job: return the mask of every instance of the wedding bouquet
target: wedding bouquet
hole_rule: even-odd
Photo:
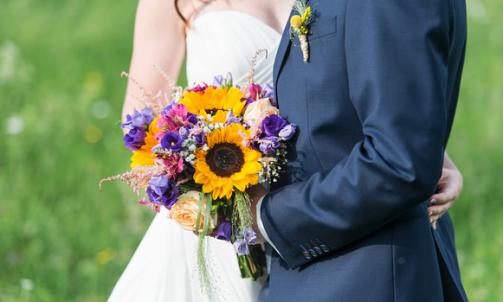
[[[141,88],[141,101],[146,105],[143,109],[127,116],[127,121],[120,126],[129,130],[124,139],[125,146],[133,152],[131,170],[124,174],[103,179],[100,183],[112,180],[126,181],[137,194],[145,190],[145,197],[138,202],[160,213],[161,206],[169,210],[168,218],[172,219],[182,228],[193,232],[200,237],[197,255],[199,268],[205,274],[205,262],[202,242],[205,235],[232,242],[237,253],[242,276],[256,279],[264,274],[265,256],[256,250],[249,250],[248,245],[255,243],[256,234],[252,229],[251,201],[245,190],[261,181],[276,181],[282,166],[286,163],[286,144],[295,133],[295,125],[286,122],[275,105],[273,87],[269,85],[261,86],[253,82],[253,65],[250,74],[243,86],[233,86],[232,76],[216,76],[211,86],[206,84],[184,89],[174,86],[165,73],[161,71],[175,91],[171,97],[161,93],[154,95],[133,80]]]

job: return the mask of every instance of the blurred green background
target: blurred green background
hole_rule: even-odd
[[[129,168],[130,152],[122,146],[122,135],[118,124],[127,81],[119,76],[121,71],[128,70],[132,46],[134,19],[137,0],[111,1],[107,0],[69,1],[0,0],[0,301],[105,301],[128,262],[153,218],[153,212],[137,204],[137,198],[123,182],[105,183],[104,192],[98,192],[98,181],[104,177],[124,172]],[[502,173],[503,167],[502,140],[503,118],[503,23],[499,21],[503,12],[503,2],[499,0],[468,0],[469,40],[460,101],[448,152],[464,175],[465,185],[462,195],[451,212],[457,234],[456,238],[463,281],[470,301],[503,301],[503,208],[499,205],[503,197]]]

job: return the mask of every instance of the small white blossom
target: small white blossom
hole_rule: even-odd
[[[196,150],[196,146],[193,144],[189,146],[189,150],[191,151],[195,151]]]

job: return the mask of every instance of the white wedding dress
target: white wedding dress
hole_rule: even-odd
[[[277,31],[253,16],[235,11],[213,11],[196,18],[186,36],[187,56],[186,68],[189,86],[195,83],[205,82],[211,85],[214,76],[232,74],[235,86],[244,83],[250,69],[253,56],[259,49],[267,49],[269,55],[267,61],[262,53],[258,60],[255,69],[255,82],[262,85],[268,83],[272,84],[272,76],[274,61],[281,36]],[[161,213],[157,214],[135,253],[115,287],[108,302],[154,302],[169,301],[176,302],[207,301],[208,299],[200,295],[200,287],[195,273],[196,267],[195,249],[197,244],[197,238],[193,233],[183,230],[173,221],[167,218],[167,210],[162,208]],[[210,238],[210,245],[218,275],[225,292],[223,297],[226,301],[239,302],[256,301],[262,284],[241,278],[234,249],[230,243]]]

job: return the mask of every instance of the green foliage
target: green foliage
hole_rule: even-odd
[[[114,1],[3,0],[0,7],[0,301],[105,301],[152,220],[154,212],[136,203],[137,199],[123,182],[104,183],[104,192],[98,192],[99,179],[128,170],[130,153],[122,147],[122,135],[118,125],[126,84],[119,72],[128,69],[131,54],[136,0]],[[449,153],[464,175],[465,187],[461,197],[451,212],[454,223],[462,276],[470,301],[500,301],[503,296],[503,227],[500,201],[503,197],[502,175],[503,85],[503,23],[499,22],[503,4],[500,0],[468,0],[469,38],[466,62],[457,116],[448,148]]]

